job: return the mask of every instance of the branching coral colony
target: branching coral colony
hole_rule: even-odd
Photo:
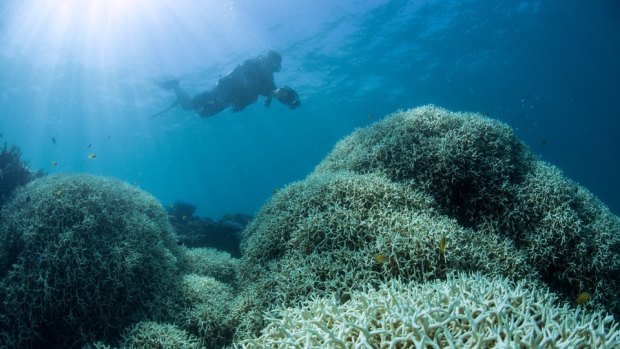
[[[444,280],[418,284],[407,284],[393,280],[374,290],[354,292],[350,300],[343,304],[332,298],[315,298],[298,307],[281,309],[277,318],[273,319],[258,338],[241,342],[240,348],[414,348],[543,348],[547,347],[564,348],[591,347],[608,348],[620,346],[620,332],[612,317],[598,312],[586,313],[579,309],[570,309],[568,305],[560,305],[555,295],[544,288],[529,288],[523,281],[515,283],[503,278],[491,278],[479,275],[455,274]]]
[[[237,328],[236,343],[277,327],[275,320],[260,318],[264,311],[277,307],[292,307],[316,299],[335,299],[337,304],[347,304],[355,292],[380,288],[396,279],[410,284],[408,288],[445,277],[454,272],[472,273],[532,284],[554,293],[562,304],[539,297],[526,297],[521,307],[538,310],[544,323],[557,321],[558,313],[568,312],[559,337],[540,328],[519,340],[532,346],[583,340],[596,346],[596,337],[617,345],[617,326],[610,317],[594,315],[597,320],[580,327],[571,320],[598,309],[619,316],[620,309],[620,220],[585,189],[565,178],[559,170],[535,158],[507,125],[477,114],[451,112],[431,105],[396,113],[370,127],[358,130],[338,143],[332,151],[305,180],[291,184],[274,195],[244,232],[242,244],[243,256],[239,268],[241,291],[231,314]],[[300,326],[311,326],[301,337],[310,338],[322,328],[311,307],[304,310],[306,319],[297,324],[283,323],[282,341]],[[460,337],[439,327],[428,337],[438,341],[457,341],[474,346],[481,340],[473,331]],[[508,321],[501,338],[517,341],[518,326]],[[437,307],[426,315],[452,313],[450,295],[446,294],[441,312]],[[334,332],[326,337],[334,343],[349,338]],[[575,311],[576,299],[583,299],[582,293],[590,295]],[[367,337],[359,323],[350,330]],[[461,326],[442,317],[441,326]],[[391,328],[381,336],[394,336],[398,328]],[[584,326],[598,329],[586,333],[578,330]],[[457,319],[461,319],[471,310],[468,306]],[[412,323],[411,332],[420,331]]]
[[[173,232],[162,207],[154,197],[119,180],[86,175],[68,174],[56,174],[33,181],[20,190],[2,211],[0,222],[0,331],[0,347],[75,347],[93,339],[112,340],[118,337],[123,327],[142,317],[164,320],[171,317],[170,301],[181,292],[180,261],[182,254],[174,239]]]

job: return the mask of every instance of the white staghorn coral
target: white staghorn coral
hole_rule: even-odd
[[[354,293],[349,301],[341,305],[333,298],[316,298],[308,302],[302,307],[283,309],[277,318],[268,319],[269,323],[259,338],[241,342],[238,347],[245,348],[476,348],[574,348],[578,347],[599,348],[620,347],[620,332],[617,324],[611,316],[600,313],[587,313],[560,302],[556,296],[543,287],[527,287],[525,280],[515,284],[503,278],[491,278],[479,275],[453,274],[448,279],[420,284],[392,281],[376,290]]]

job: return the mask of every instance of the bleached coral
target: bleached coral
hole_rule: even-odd
[[[347,170],[362,174],[371,173],[383,173],[392,181],[407,184],[432,196],[441,206],[444,211],[457,219],[461,225],[471,227],[491,217],[501,214],[505,209],[505,200],[510,196],[512,187],[522,182],[525,174],[531,170],[534,158],[523,142],[519,141],[508,125],[475,113],[454,112],[431,105],[394,113],[370,127],[359,129],[336,144],[333,150],[317,167],[315,172],[320,173]]]
[[[524,282],[514,283],[502,278],[491,278],[479,275],[456,274],[449,276],[447,280],[430,282],[422,284],[407,284],[393,280],[377,289],[354,293],[349,301],[343,304],[333,298],[315,298],[301,307],[282,309],[277,317],[272,318],[260,337],[238,343],[240,348],[390,348],[557,348],[610,348],[620,346],[620,333],[618,325],[611,316],[600,313],[586,313],[578,309],[571,308],[546,289],[538,286],[530,287]]]
[[[239,260],[231,256],[230,253],[212,248],[189,248],[185,250],[186,252],[186,257],[189,270],[190,273],[199,275],[210,276],[222,282],[234,285],[236,281]]]
[[[618,318],[620,314],[620,250],[620,219],[611,213],[606,206],[590,192],[575,182],[565,177],[559,169],[543,162],[538,162],[534,171],[526,176],[525,180],[518,190],[508,214],[498,220],[497,224],[503,232],[511,237],[524,253],[532,266],[556,292],[563,293],[574,299],[578,292],[587,291],[593,294],[595,302],[603,305]]]
[[[284,189],[266,205],[256,219],[245,231],[246,237],[240,271],[243,289],[233,312],[238,314],[239,321],[248,323],[248,319],[259,320],[254,324],[237,331],[237,337],[246,337],[263,326],[259,317],[247,315],[255,313],[261,314],[269,304],[292,305],[312,295],[333,295],[339,299],[347,299],[349,293],[365,285],[375,286],[394,277],[420,281],[440,277],[453,270],[468,271],[474,270],[493,275],[504,275],[513,278],[535,277],[528,270],[524,259],[510,240],[496,233],[482,235],[460,226],[455,221],[434,211],[431,199],[403,185],[391,182],[379,174],[362,175],[348,172],[314,174],[302,182],[293,184]],[[443,237],[449,242],[444,254],[439,252],[439,243]],[[374,259],[378,255],[386,257],[380,264]]]
[[[124,340],[120,348],[125,349],[151,349],[172,348],[195,349],[201,349],[205,348],[201,343],[200,339],[188,333],[177,326],[171,324],[159,323],[148,321],[144,321],[136,324],[127,329],[123,336]],[[97,347],[101,347],[100,343]]]
[[[186,308],[180,315],[178,321],[186,331],[202,339],[202,343],[208,347],[219,347],[221,343],[229,340],[231,329],[227,328],[225,324],[229,311],[230,304],[233,298],[233,290],[232,286],[217,280],[212,277],[192,274],[183,276],[183,288],[184,298],[187,302]]]
[[[333,297],[342,303],[363,286],[375,287],[392,279],[421,282],[442,277],[453,271],[477,272],[489,276],[502,276],[514,280],[535,280],[550,288],[565,301],[573,301],[582,291],[591,294],[588,311],[600,307],[617,316],[620,312],[620,221],[585,189],[569,180],[551,166],[537,160],[507,125],[479,114],[451,112],[431,105],[395,113],[370,127],[358,130],[338,143],[332,151],[305,180],[289,185],[271,198],[244,232],[239,275],[243,289],[232,308],[231,320],[236,328],[235,339],[248,338],[264,327],[260,315],[273,307],[295,306],[311,297]]]
[[[78,174],[55,174],[38,179],[21,188],[1,212],[0,225],[0,348],[59,348],[74,347],[95,339],[113,341],[124,327],[138,319],[146,318],[164,320],[171,318],[175,311],[169,305],[179,292],[181,251],[176,244],[173,230],[160,203],[150,194],[116,179]]]

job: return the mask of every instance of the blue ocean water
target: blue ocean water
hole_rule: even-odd
[[[534,1],[483,0],[425,1],[302,0],[208,1],[182,0],[3,0],[0,9],[0,140],[19,147],[32,168],[48,172],[83,172],[116,177],[138,185],[166,204],[179,200],[197,205],[197,215],[218,218],[228,213],[254,214],[276,189],[306,176],[341,138],[384,117],[392,111],[432,103],[455,111],[477,111],[510,124],[538,157],[560,167],[567,175],[592,191],[615,213],[620,215],[620,3],[613,0],[556,0]],[[148,116],[173,103],[175,97],[155,83],[176,77],[191,95],[207,90],[242,61],[274,49],[283,55],[282,71],[275,75],[276,84],[293,86],[301,96],[303,106],[293,111],[276,102],[266,109],[260,101],[238,113],[227,111],[206,119],[179,108],[149,120]]]

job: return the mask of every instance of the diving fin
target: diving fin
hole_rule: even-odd
[[[171,105],[162,111],[157,113],[150,116],[149,115],[149,119],[151,119],[155,117],[163,114],[167,112],[179,104],[179,101],[177,100],[175,100]]]

